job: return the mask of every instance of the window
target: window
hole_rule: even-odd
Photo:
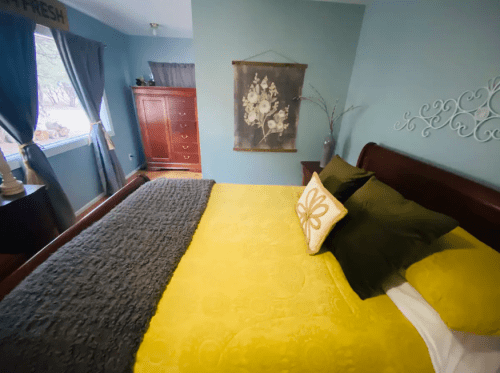
[[[63,146],[80,139],[86,140],[90,129],[90,124],[69,79],[49,28],[37,24],[35,35],[36,57],[38,80],[38,97],[39,113],[37,126],[33,140],[44,149],[59,147],[63,149],[68,148]],[[0,127],[0,145],[5,156],[18,154],[18,143]],[[112,131],[107,110],[107,101],[104,96],[101,108],[101,118],[108,133]]]

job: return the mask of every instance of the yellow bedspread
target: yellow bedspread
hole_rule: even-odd
[[[136,357],[135,372],[232,372],[236,373],[271,372],[356,372],[367,373],[434,372],[426,346],[417,332],[386,295],[361,301],[349,286],[336,259],[328,252],[313,256],[307,255],[305,242],[294,207],[304,187],[216,184],[192,242],[163,295]]]

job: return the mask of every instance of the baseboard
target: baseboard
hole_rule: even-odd
[[[78,210],[75,213],[76,217],[78,218],[81,214],[85,212],[92,207],[100,202],[105,199],[105,193],[102,193],[90,201]]]
[[[143,165],[140,166],[136,168],[136,169],[132,171],[127,175],[126,175],[125,179],[126,177],[127,182],[129,182],[132,177],[141,169],[145,166]]]
[[[88,210],[103,202],[106,198],[105,193],[101,193],[78,210],[75,214],[78,219],[83,213],[88,213],[89,211]],[[133,177],[137,172],[139,170],[144,166],[142,165],[133,170],[125,177],[127,182],[128,183]]]

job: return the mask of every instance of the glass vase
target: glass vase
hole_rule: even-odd
[[[329,162],[333,156],[336,144],[332,134],[330,134],[324,137],[322,154],[320,160],[320,167],[324,168]]]

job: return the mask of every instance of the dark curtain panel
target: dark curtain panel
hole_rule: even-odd
[[[195,64],[164,63],[154,62],[148,61],[149,65],[155,81],[156,86],[179,87],[192,88],[196,88],[195,79]]]
[[[34,36],[35,23],[31,20],[20,16],[0,12],[0,124],[20,145],[21,152],[27,169],[26,182],[31,183],[41,180],[46,185],[49,197],[55,212],[59,231],[63,231],[70,227],[76,221],[74,212],[69,201],[45,155],[38,146],[32,141],[38,118],[38,101],[37,76]]]
[[[62,30],[52,29],[52,33],[65,67],[79,99],[91,123],[91,130],[90,135],[92,140],[102,186],[105,193],[110,196],[126,184],[124,173],[116,155],[114,146],[103,126],[99,116],[104,89],[104,66],[103,61],[104,47],[102,43],[84,38]]]

